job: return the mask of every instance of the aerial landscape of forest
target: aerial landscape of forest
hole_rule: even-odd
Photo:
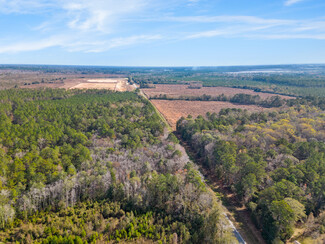
[[[248,243],[278,243],[298,240],[303,243],[322,240],[325,235],[324,209],[325,195],[325,98],[309,94],[292,93],[300,82],[294,82],[283,85],[281,80],[295,76],[303,80],[315,75],[307,72],[300,74],[304,66],[282,67],[286,70],[291,69],[292,73],[283,72],[271,73],[274,67],[254,67],[259,76],[272,81],[272,87],[281,86],[285,92],[278,94],[267,89],[261,90],[270,83],[262,81],[248,87],[245,79],[240,79],[236,86],[220,86],[219,77],[228,78],[229,71],[207,68],[201,70],[154,68],[136,68],[63,66],[3,65],[0,72],[3,88],[0,92],[1,103],[0,238],[3,242],[72,243],[120,242],[163,243],[234,243],[244,240]],[[320,65],[313,68],[322,79],[311,83],[309,89],[322,86],[325,68]],[[195,78],[211,76],[212,69],[217,81],[206,83]],[[242,67],[244,76],[251,73],[252,67]],[[167,80],[169,76],[180,77],[175,80]],[[26,77],[23,81],[19,79],[22,75]],[[148,79],[148,75],[158,78]]]
[[[0,0],[0,244],[226,244],[325,244],[325,0],[214,0]]]

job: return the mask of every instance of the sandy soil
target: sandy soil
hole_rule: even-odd
[[[0,88],[8,88],[17,85],[21,88],[39,88],[43,87],[56,88],[60,88],[69,89],[82,83],[108,83],[127,82],[127,78],[123,77],[122,75],[110,74],[87,74],[65,73],[52,73],[30,72],[26,72],[14,70],[0,70]],[[127,87],[127,91],[128,90],[132,89]]]
[[[170,125],[175,131],[176,127],[176,123],[182,116],[186,117],[191,114],[193,117],[197,117],[199,115],[205,116],[207,112],[214,112],[218,113],[223,108],[238,108],[245,109],[256,112],[259,111],[265,111],[270,110],[265,108],[253,105],[236,105],[228,102],[208,101],[184,101],[176,100],[178,101],[168,100],[151,100],[151,101],[165,118]]]
[[[126,78],[119,78],[117,79],[112,78],[108,79],[91,79],[86,82],[101,83],[114,83],[123,82],[127,82],[128,79]]]
[[[188,89],[188,85],[171,85],[157,84],[155,88],[146,89],[142,89],[145,94],[149,97],[157,96],[161,94],[169,97],[190,96],[200,96],[204,94],[213,96],[217,96],[223,94],[227,96],[233,96],[236,94],[241,93],[253,95],[259,95],[263,99],[270,97],[275,96],[275,94],[264,93],[260,92],[254,92],[253,90],[233,88],[227,87],[203,87],[200,89]],[[292,99],[292,97],[286,96],[279,96],[285,99]]]
[[[105,77],[90,75],[85,75],[85,77],[80,77],[66,75],[66,77],[62,78],[55,76],[47,76],[42,74],[42,78],[38,77],[39,80],[42,80],[46,81],[38,84],[33,84],[29,83],[28,85],[23,85],[19,87],[24,88],[36,88],[47,87],[52,88],[75,89],[105,89],[124,92],[125,91],[134,91],[137,87],[134,85],[130,85],[127,78],[110,78],[110,74]],[[36,80],[34,73],[32,77]]]
[[[70,88],[71,89],[104,89],[115,90],[117,83],[81,83],[77,85]]]
[[[91,80],[91,82],[80,81],[82,82],[68,88],[69,89],[106,89],[110,90],[123,92],[128,91],[132,91],[136,89],[136,87],[128,83],[127,79],[102,79],[98,80]]]

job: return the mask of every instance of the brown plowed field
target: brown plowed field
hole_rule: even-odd
[[[200,89],[188,89],[188,85],[175,85],[157,84],[155,88],[145,89],[141,89],[149,98],[155,96],[163,95],[167,95],[167,97],[173,97],[173,98],[181,96],[200,96],[204,94],[213,96],[217,96],[223,94],[226,96],[231,97],[238,93],[242,93],[252,95],[259,95],[263,99],[270,98],[268,97],[276,96],[276,94],[272,94],[259,92],[256,92],[252,90],[226,87],[203,87]],[[293,97],[278,95],[284,99],[293,99]]]
[[[265,111],[270,110],[265,108],[253,105],[236,105],[228,102],[210,101],[193,101],[171,100],[150,100],[154,105],[166,119],[170,126],[175,130],[176,128],[176,123],[182,116],[186,117],[191,114],[194,118],[200,115],[205,116],[207,112],[214,112],[218,113],[223,108],[235,108],[246,109],[254,112],[261,111]]]

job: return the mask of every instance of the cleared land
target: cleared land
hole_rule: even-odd
[[[58,75],[60,74],[46,74],[34,72],[8,72],[3,74],[3,76],[0,75],[0,81],[5,78],[8,82],[7,88],[8,86],[13,83],[18,85],[22,88],[37,88],[44,87],[53,88],[76,89],[106,89],[116,91],[132,91],[136,89],[136,86],[128,84],[128,78],[116,77],[110,77],[113,76],[108,74],[102,75],[98,74],[94,75],[83,75],[83,77],[79,77],[75,74],[65,74]],[[19,79],[25,75],[24,82],[18,83]]]
[[[126,78],[121,78],[115,79],[111,78],[109,79],[92,79],[88,80],[88,82],[99,83],[113,83],[124,82],[122,81],[126,82],[129,80]]]
[[[236,108],[245,109],[256,112],[259,111],[265,111],[269,110],[269,109],[253,105],[236,105],[228,102],[208,101],[186,101],[176,100],[178,101],[172,100],[151,100],[151,101],[165,118],[172,128],[175,130],[177,121],[182,117],[186,117],[189,115],[196,117],[200,115],[205,116],[207,112],[214,112],[219,113],[220,110],[224,108]]]
[[[104,89],[115,90],[117,84],[115,83],[81,83],[77,85],[70,88],[71,89]]]
[[[83,82],[69,88],[70,89],[105,89],[117,91],[129,91],[134,89],[134,87],[129,85],[128,80],[129,79],[123,78],[119,79],[95,79],[87,80],[87,82]]]
[[[226,87],[203,87],[200,89],[189,89],[187,85],[173,85],[157,84],[155,88],[143,89],[142,90],[149,98],[154,96],[165,95],[174,98],[182,96],[200,96],[204,94],[214,96],[222,95],[223,94],[230,97],[236,94],[242,93],[252,95],[259,95],[262,99],[266,99],[273,96],[277,96],[275,94],[256,92],[252,90]],[[293,97],[278,95],[284,99],[292,99]]]
[[[110,80],[117,82],[117,80],[126,80],[125,75],[119,74],[113,74],[91,73],[87,74],[81,71],[72,72],[68,71],[64,71],[60,72],[60,70],[56,71],[56,72],[49,68],[49,72],[36,71],[13,69],[0,69],[0,89],[4,89],[16,87],[25,88],[38,88],[42,87],[55,88],[63,88],[68,89],[81,83],[88,83],[89,81],[96,80],[100,82]]]

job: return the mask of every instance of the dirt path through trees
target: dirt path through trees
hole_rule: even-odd
[[[233,223],[246,242],[249,244],[264,244],[266,243],[262,237],[260,231],[256,227],[251,219],[249,211],[243,206],[238,202],[233,193],[230,192],[230,190],[223,186],[223,182],[211,176],[207,170],[200,166],[201,165],[198,161],[194,154],[190,149],[190,148],[185,142],[181,140],[181,137],[176,134],[176,135],[180,141],[180,143],[185,149],[187,153],[190,157],[199,167],[201,172],[204,176],[207,181],[208,186],[215,192],[219,195],[222,201],[225,208],[225,212],[228,217]],[[168,124],[166,118],[164,116],[155,105],[154,103],[151,103],[155,108],[162,119]],[[148,99],[146,95],[140,90],[140,95]]]
[[[182,141],[181,136],[175,134],[191,159],[193,161],[199,166],[200,171],[204,176],[208,185],[212,190],[218,194],[225,208],[225,211],[228,217],[233,223],[238,231],[242,236],[247,243],[248,244],[266,244],[266,243],[262,236],[260,231],[256,227],[251,218],[250,213],[247,208],[240,203],[239,202],[234,194],[226,187],[224,185],[222,181],[214,176],[213,174],[200,165],[202,164],[192,151],[190,147],[186,142]]]

